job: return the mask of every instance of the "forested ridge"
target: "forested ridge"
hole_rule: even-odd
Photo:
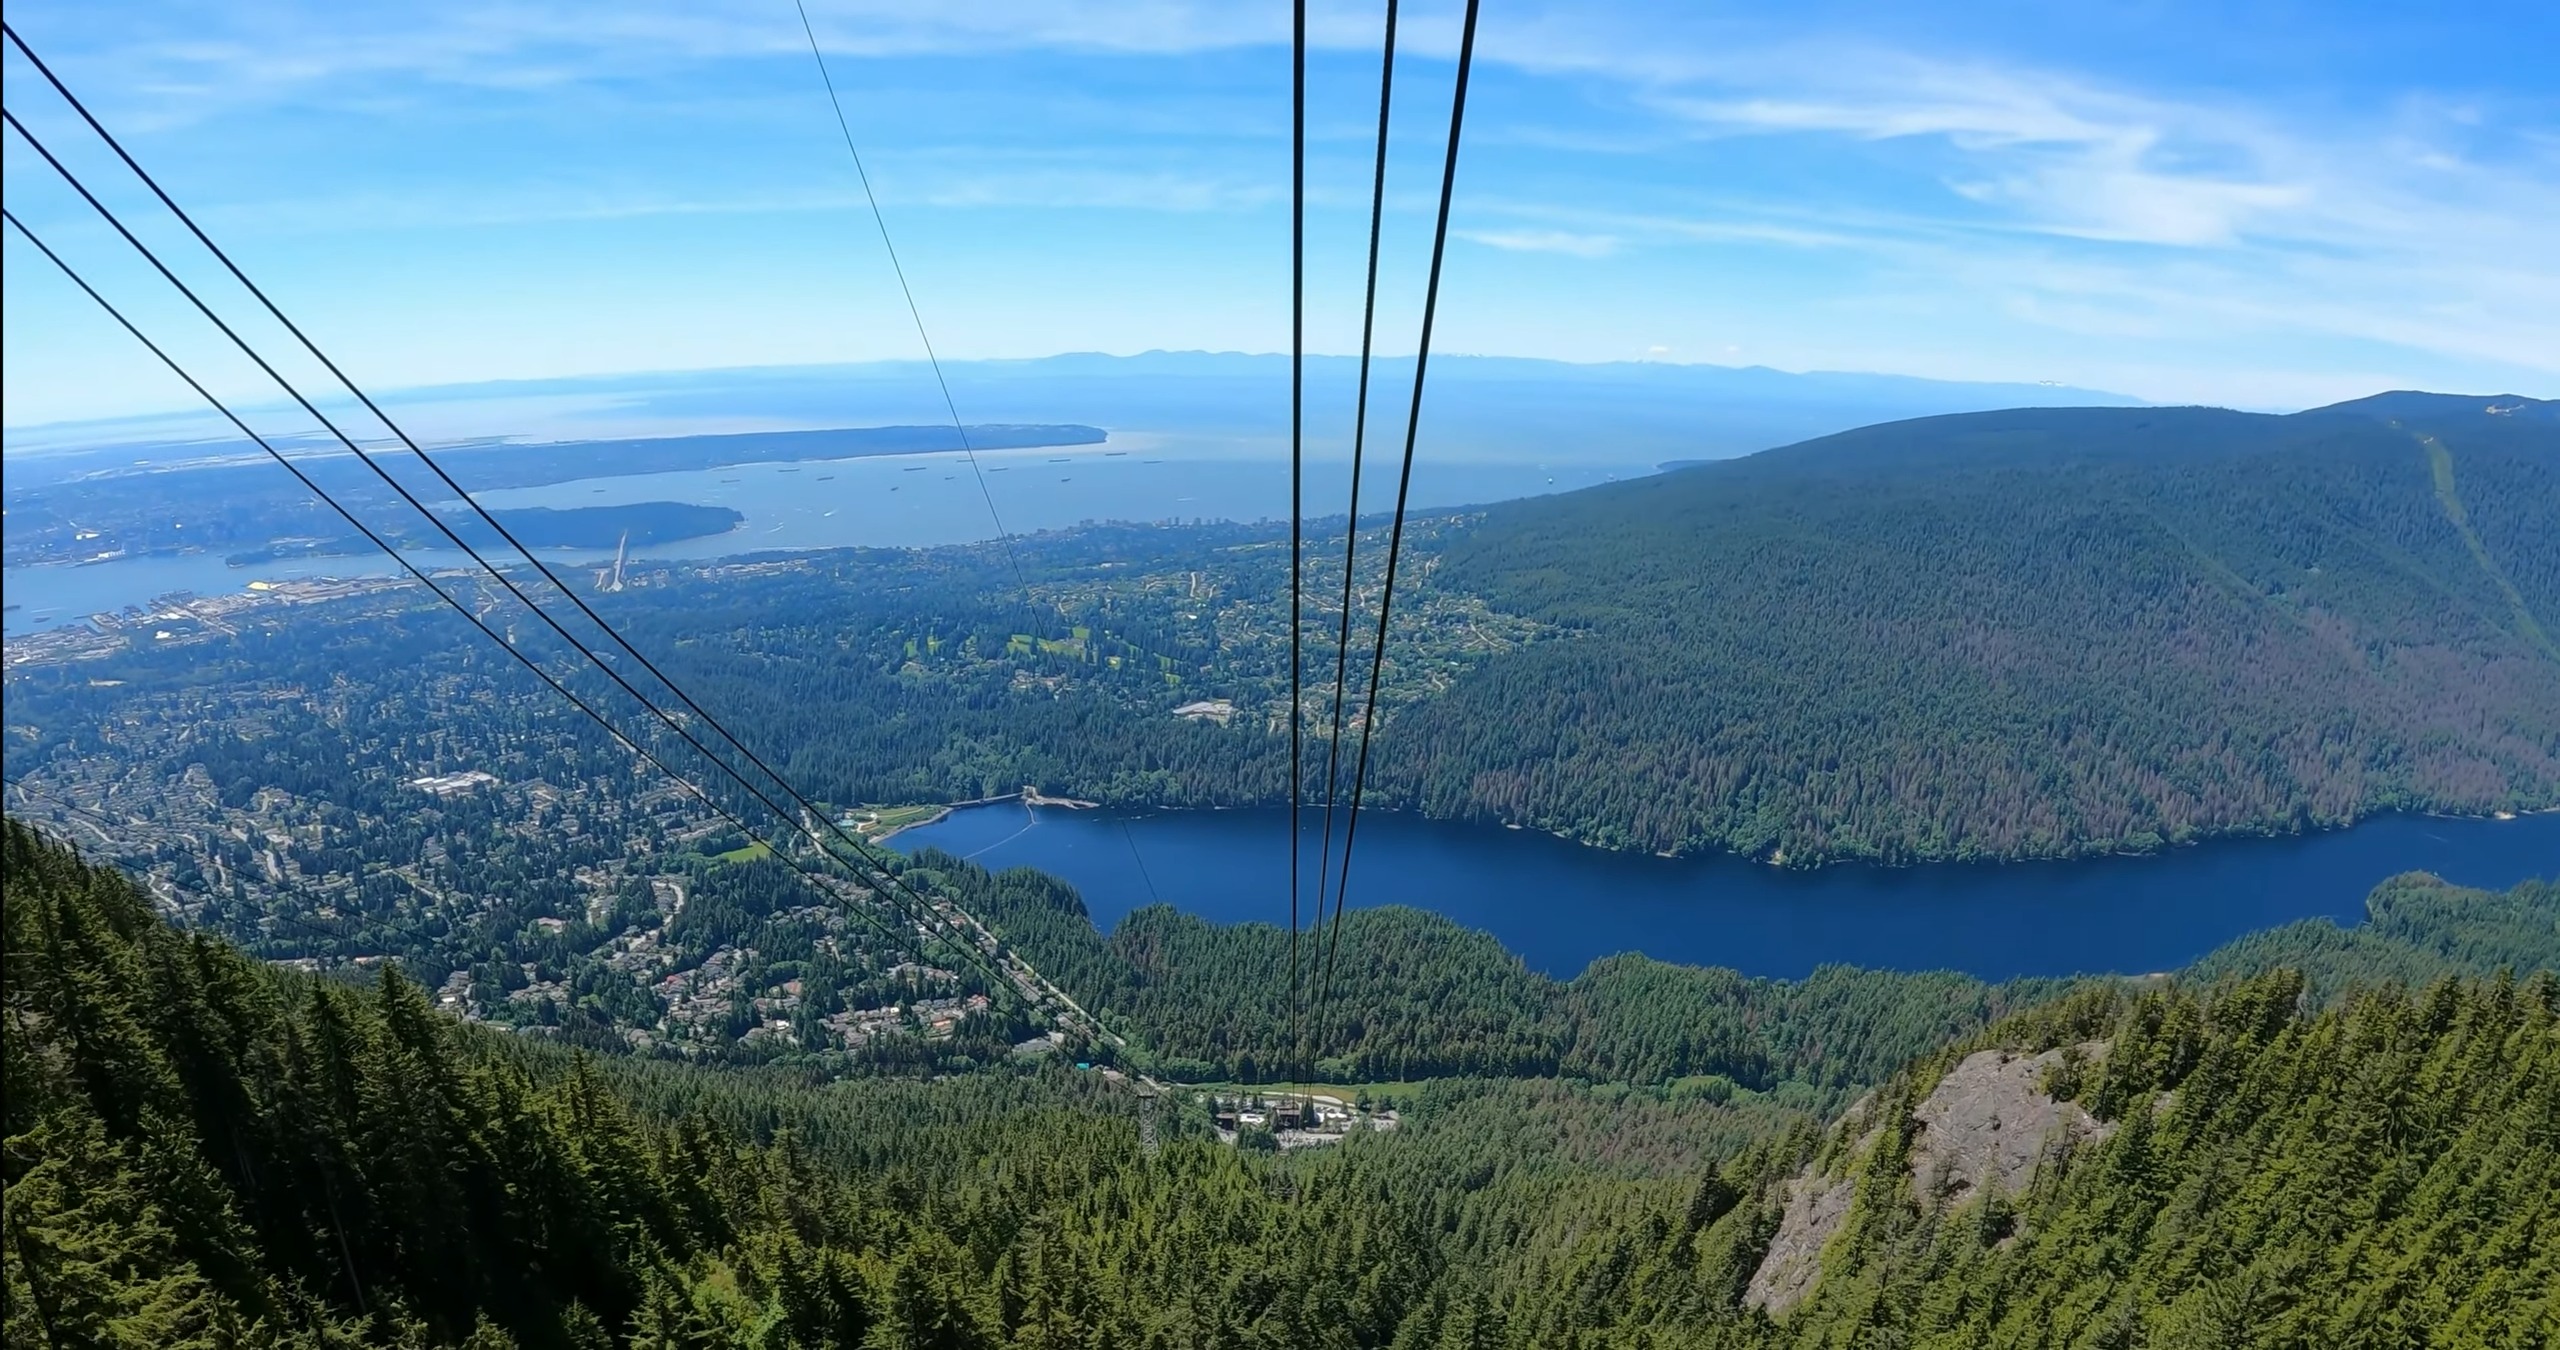
[[[1784,1320],[1788,1338],[1803,1345],[1949,1347],[2028,1343],[2104,1346],[2537,1346],[2560,1336],[2560,984],[2547,969],[2521,984],[2512,976],[2363,990],[2318,1017],[2301,1014],[2299,974],[2283,969],[2197,994],[2180,990],[2064,1001],[1999,1030],[1996,1040],[2028,1049],[2097,1045],[2096,1063],[2064,1059],[2042,1087],[2103,1121],[2103,1141],[2049,1154],[2018,1194],[1990,1186],[1954,1205],[1916,1185],[1911,1161],[1930,1131],[1916,1116],[1952,1052],[1887,1086],[1853,1124],[1867,1132],[1849,1166],[1854,1198],[1809,1300]]]
[[[2390,809],[2518,810],[2560,802],[2560,421],[2547,403],[2392,395],[2288,418],[2200,409],[2019,409],[1889,424],[1662,476],[1496,507],[1444,551],[1435,583],[1577,635],[1496,656],[1399,720],[1386,761],[1396,792],[1434,814],[1504,819],[1647,850],[1718,848],[1793,859],[2011,857],[2147,848],[2216,833],[2303,830]]]
[[[0,895],[6,950],[5,1336],[12,1345],[927,1348],[1323,1346],[1402,1350],[2035,1344],[2151,1347],[2528,1346],[2550,1341],[2560,1228],[2560,985],[2549,972],[2452,976],[2310,997],[2289,969],[2204,982],[2094,983],[1927,1050],[1830,1132],[1781,1103],[1565,1081],[1458,1080],[1410,1090],[1406,1126],[1311,1155],[1275,1156],[1218,1145],[1178,1102],[1145,1151],[1127,1091],[1058,1066],[827,1084],[795,1074],[580,1056],[440,1018],[395,970],[355,985],[278,971],[162,923],[138,887],[11,823]],[[1951,1202],[1915,1188],[1909,1163],[1930,1148],[1931,1095],[1967,1055],[2095,1046],[2037,1084],[2108,1127],[2047,1157],[2026,1186]],[[2553,943],[2548,889],[2505,897],[2447,892],[2383,937],[2450,965]],[[1803,1177],[1845,1176],[1853,1194],[1807,1298],[1773,1317],[1747,1297]]]
[[[1287,930],[1264,923],[1216,924],[1159,904],[1132,912],[1106,937],[1096,931],[1073,887],[1029,868],[994,873],[930,850],[913,863],[1087,1008],[1118,1022],[1157,1056],[1151,1065],[1176,1079],[1277,1082],[1310,1072],[1321,1082],[1396,1081],[1457,1076],[1565,1076],[1645,1084],[1708,1078],[1701,1091],[1770,1090],[1799,1105],[1838,1104],[1841,1092],[1875,1081],[1907,1059],[2063,989],[2066,980],[2024,979],[1996,985],[1954,972],[1894,972],[1829,965],[1795,982],[1661,962],[1631,953],[1603,959],[1569,982],[1534,972],[1492,937],[1425,910],[1396,906],[1347,911],[1325,1005],[1305,1022],[1303,1047],[1292,1047]],[[1320,945],[1311,945],[1306,984],[1316,986]]]
[[[1652,1085],[1680,1082],[1723,1097],[1737,1088],[1824,1110],[1932,1049],[2088,984],[2122,984],[2122,974],[1987,981],[1952,971],[1910,972],[1827,965],[1798,981],[1747,976],[1730,969],[1676,965],[1631,952],[1603,958],[1569,981],[1534,972],[1490,936],[1428,911],[1393,905],[1347,912],[1325,1009],[1309,1018],[1292,1054],[1286,929],[1263,923],[1216,924],[1159,904],[1131,912],[1107,936],[1096,930],[1073,887],[1028,867],[999,873],[929,850],[913,866],[975,913],[1081,1004],[1133,1035],[1157,1071],[1185,1080],[1367,1082],[1475,1075],[1555,1075]],[[2302,971],[2319,997],[2390,980],[2414,986],[2462,972],[2560,967],[2560,884],[2535,880],[2495,895],[2414,872],[2384,881],[2367,896],[2365,921],[2349,928],[2318,918],[2246,935],[2200,958],[2183,975],[2199,981],[2281,967]],[[1308,984],[1320,979],[1316,944],[1308,955]]]

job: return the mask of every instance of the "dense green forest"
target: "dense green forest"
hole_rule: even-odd
[[[1305,1021],[1302,1049],[1292,1053],[1287,930],[1263,923],[1220,925],[1159,905],[1132,912],[1107,938],[1096,931],[1073,887],[1029,868],[996,873],[929,851],[914,866],[984,920],[1084,1007],[1121,1024],[1154,1056],[1151,1066],[1176,1079],[1275,1082],[1311,1074],[1319,1082],[1397,1081],[1455,1076],[1567,1076],[1653,1085],[1691,1078],[1693,1089],[1727,1096],[1735,1088],[1772,1092],[1797,1105],[1834,1105],[1916,1055],[2060,990],[2066,981],[2030,979],[1995,985],[1954,972],[1886,972],[1830,965],[1799,981],[1746,977],[1728,969],[1679,966],[1631,954],[1603,958],[1570,982],[1533,972],[1492,937],[1425,910],[1394,906],[1347,912],[1324,1010]]]
[[[1117,1022],[1155,1055],[1150,1065],[1175,1078],[1273,1082],[1311,1072],[1316,1082],[1390,1081],[1463,1075],[1554,1075],[1655,1085],[1679,1082],[1724,1096],[1737,1087],[1824,1109],[1938,1046],[2089,983],[2121,984],[2124,976],[1989,982],[1953,972],[1902,972],[1827,965],[1803,980],[1768,979],[1624,954],[1601,959],[1570,981],[1537,974],[1491,937],[1427,911],[1391,905],[1347,913],[1327,1010],[1303,1028],[1304,1050],[1289,1057],[1288,932],[1267,923],[1215,924],[1161,905],[1133,911],[1107,937],[1097,932],[1072,887],[1029,868],[996,873],[929,851],[914,866],[987,922],[1083,1006]],[[2497,896],[2415,873],[2386,880],[2366,897],[2367,920],[2347,929],[2320,918],[2247,935],[2201,958],[2184,975],[2197,981],[2282,967],[2304,972],[2319,995],[2388,980],[2413,986],[2465,971],[2560,968],[2560,884],[2531,880]]]
[[[1916,1185],[1915,1157],[1933,1142],[1922,1114],[1952,1052],[1887,1086],[1855,1124],[1865,1130],[1847,1167],[1853,1201],[1824,1255],[1821,1281],[1784,1326],[1799,1345],[1953,1347],[2024,1343],[2105,1346],[2521,1346],[2550,1344],[2560,1326],[2560,986],[2547,969],[2520,986],[2511,976],[2364,992],[2317,1018],[2301,1015],[2299,974],[2281,970],[2211,990],[2069,1000],[2001,1028],[2000,1038],[2025,1050],[2092,1045],[2097,1062],[2060,1058],[2042,1086],[2092,1113],[2104,1140],[2046,1160],[2015,1194],[1989,1184],[1954,1205]]]
[[[442,1019],[395,969],[359,986],[280,971],[164,925],[138,887],[11,823],[0,892],[6,942],[5,1336],[15,1346],[829,1347],[903,1350],[1052,1347],[1684,1347],[2072,1345],[2524,1347],[2560,1330],[2560,980],[2500,974],[2363,986],[2311,1001],[2289,969],[2205,983],[2091,984],[1928,1050],[1829,1131],[1782,1103],[1585,1083],[1458,1080],[1413,1091],[1404,1128],[1305,1156],[1220,1146],[1178,1101],[1144,1149],[1131,1093],[1098,1074],[1013,1066],[953,1077],[825,1083],[790,1073],[583,1056]],[[1986,1183],[1958,1201],[1916,1183],[1948,1118],[1941,1090],[1989,1052],[2061,1055],[2021,1093],[2094,1122],[2081,1141],[2048,1149],[2015,1191]],[[2391,902],[2404,923],[2368,954],[2386,971],[2401,945],[2452,965],[2552,940],[2548,895],[2445,894],[2435,910]],[[1818,1280],[1774,1317],[1755,1295],[1801,1189],[1836,1184],[1848,1202],[1822,1243]]]
[[[2279,418],[2206,409],[2019,410],[1888,424],[1668,475],[1497,507],[1447,548],[1435,582],[1578,635],[1495,658],[1402,718],[1387,762],[1400,795],[1435,814],[1513,820],[1623,846],[1897,860],[2071,853],[2145,847],[2216,833],[2302,830],[2390,808],[2517,809],[2560,797],[2560,420],[2414,396]]]

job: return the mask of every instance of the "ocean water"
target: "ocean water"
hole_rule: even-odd
[[[1016,535],[1092,522],[1286,519],[1290,501],[1289,463],[1262,440],[1186,438],[1128,432],[1101,445],[979,452],[975,469],[959,454],[886,456],[589,479],[476,494],[486,508],[569,507],[666,500],[730,507],[746,517],[735,531],[634,550],[646,558],[709,559],[754,552],[859,546],[923,547],[995,538],[997,520]],[[138,604],[180,589],[208,595],[240,590],[253,580],[386,575],[400,570],[387,556],[349,556],[230,567],[217,555],[130,558],[88,566],[8,567],[6,633],[15,635]],[[1413,505],[1424,509],[1488,502],[1577,488],[1654,471],[1650,464],[1584,459],[1571,462],[1419,462],[1414,473]],[[1310,515],[1339,514],[1347,502],[1348,462],[1321,459],[1308,466]],[[1392,506],[1392,464],[1371,464],[1363,490],[1363,516]],[[418,549],[409,555],[423,567],[459,566],[468,561],[457,552]],[[545,562],[579,566],[597,559],[598,550],[539,550]]]

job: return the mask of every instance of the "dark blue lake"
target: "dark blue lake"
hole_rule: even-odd
[[[2507,821],[2388,816],[2342,831],[2290,838],[2231,840],[2152,855],[2067,862],[1788,871],[1732,857],[1673,859],[1588,849],[1542,833],[1365,813],[1348,898],[1353,907],[1397,903],[1427,908],[1494,935],[1538,970],[1568,978],[1597,957],[1622,951],[1769,976],[1800,977],[1824,962],[1897,969],[1956,969],[1986,977],[2170,970],[2245,932],[2317,915],[2359,922],[2366,892],[2392,874],[2421,869],[2465,885],[2502,889],[2526,878],[2560,875],[2560,813]],[[1104,930],[1155,898],[1216,922],[1288,921],[1286,812],[1265,810],[1122,814],[1001,804],[967,808],[893,840],[905,852],[933,845],[996,869],[1031,865],[1074,882]]]

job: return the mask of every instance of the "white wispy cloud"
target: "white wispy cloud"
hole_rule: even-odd
[[[1615,236],[1550,229],[1475,229],[1456,232],[1463,238],[1497,249],[1516,252],[1551,253],[1586,258],[1599,258],[1615,253],[1620,242]]]
[[[2149,99],[2055,74],[1934,63],[1894,53],[1838,63],[1817,96],[1660,94],[1653,102],[1662,110],[1722,136],[1831,135],[1866,141],[1930,141],[1954,162],[1941,183],[1950,196],[2009,212],[2008,223],[2094,239],[2187,246],[2227,245],[2260,231],[2283,232],[2320,203],[2308,179],[2318,160],[2314,148],[2267,126],[2245,110]]]

